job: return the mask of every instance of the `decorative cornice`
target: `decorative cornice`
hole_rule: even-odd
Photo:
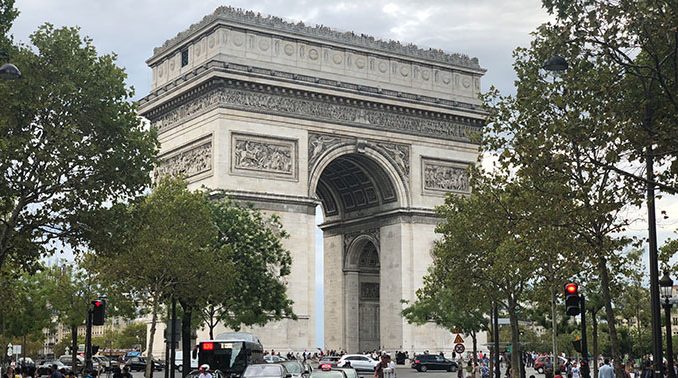
[[[471,58],[464,54],[448,53],[440,49],[425,49],[412,44],[404,44],[398,41],[391,40],[387,41],[363,34],[357,34],[353,32],[343,32],[321,25],[308,26],[301,22],[295,23],[287,21],[280,17],[270,16],[264,16],[258,13],[228,6],[220,6],[211,14],[206,16],[199,22],[192,25],[185,31],[178,33],[175,37],[168,40],[160,47],[154,49],[154,57],[176,47],[189,38],[193,36],[202,29],[213,23],[220,21],[228,22],[265,29],[275,32],[283,32],[303,37],[309,37],[356,47],[375,50],[389,54],[393,54],[445,64],[450,64],[482,71],[477,58]]]
[[[272,79],[279,81],[305,85],[314,88],[331,88],[332,90],[371,96],[379,98],[389,98],[414,103],[427,103],[432,106],[441,107],[451,110],[460,110],[469,111],[484,115],[486,112],[481,105],[452,100],[448,99],[405,92],[360,84],[356,84],[307,75],[298,74],[265,68],[211,60],[197,67],[192,71],[158,88],[138,101],[141,106],[194,78],[208,70],[213,70],[226,73],[243,74],[254,77]]]
[[[481,131],[482,121],[474,119],[390,105],[381,104],[329,95],[249,83],[236,80],[216,79],[192,91],[188,94],[144,113],[161,134],[166,132],[200,115],[218,108],[226,108],[340,124],[362,128],[424,136],[467,142],[471,142],[472,135]]]

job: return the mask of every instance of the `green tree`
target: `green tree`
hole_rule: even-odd
[[[220,263],[222,250],[214,249],[217,233],[206,198],[202,193],[193,193],[187,190],[186,184],[182,179],[165,178],[160,181],[151,194],[131,204],[115,206],[94,218],[95,221],[104,220],[91,237],[97,255],[96,272],[99,280],[116,292],[125,293],[149,307],[151,314],[151,325],[147,352],[149,359],[153,359],[153,344],[159,312],[163,304],[172,297],[183,300],[215,289],[228,280],[231,265]],[[150,363],[145,375],[150,378],[152,372]]]
[[[552,251],[546,252],[541,243],[544,233],[549,232],[548,222],[539,222],[548,214],[557,220],[557,213],[564,208],[556,205],[554,201],[542,201],[530,183],[517,178],[513,179],[501,174],[489,175],[474,170],[471,179],[474,189],[470,196],[447,195],[444,206],[438,207],[438,213],[443,221],[435,230],[442,235],[442,239],[435,244],[433,250],[433,265],[425,281],[440,282],[451,297],[463,297],[474,294],[474,301],[488,303],[494,300],[506,310],[510,318],[513,374],[519,375],[520,347],[519,311],[533,288],[539,281],[538,274],[546,256],[551,257]],[[453,281],[450,277],[465,277],[465,279]]]
[[[45,275],[40,272],[36,274],[20,273],[9,265],[5,267],[7,271],[0,275],[0,303],[4,304],[0,308],[0,345],[6,345],[10,341],[14,344],[19,344],[23,345],[25,340],[32,347],[42,344],[42,329],[51,325],[51,312],[48,307],[48,294],[45,283]],[[25,347],[23,353],[36,353],[37,349]]]
[[[100,290],[96,282],[91,275],[74,265],[60,264],[48,269],[46,273],[51,280],[48,284],[49,298],[49,305],[53,314],[59,322],[70,328],[71,332],[71,343],[70,347],[72,359],[75,363],[74,368],[78,369],[76,356],[78,349],[78,327],[84,324],[86,320],[91,301],[99,296]]]
[[[42,257],[60,249],[63,242],[75,246],[82,244],[82,218],[103,206],[126,200],[138,194],[147,186],[157,146],[155,132],[144,127],[131,100],[133,93],[125,84],[126,73],[116,65],[114,55],[98,55],[90,38],[81,38],[77,28],[56,28],[46,23],[31,35],[32,46],[11,46],[12,62],[21,68],[23,80],[0,83],[0,168],[3,178],[0,183],[0,266],[9,262],[20,268],[28,268]],[[10,22],[1,24],[0,30],[6,35],[6,27],[16,15],[12,1],[5,0],[0,5],[0,20]]]
[[[266,216],[260,211],[250,206],[241,205],[227,198],[210,201],[212,218],[220,233],[215,246],[224,251],[235,272],[233,286],[225,293],[209,297],[207,309],[214,307],[219,313],[218,317],[228,328],[237,329],[244,325],[264,325],[269,322],[287,317],[297,319],[292,309],[292,302],[286,294],[287,287],[284,278],[290,274],[292,261],[290,252],[283,247],[282,240],[288,237],[277,215]],[[209,310],[201,316],[206,320],[213,318]]]
[[[443,327],[453,333],[461,332],[472,337],[474,363],[477,363],[477,333],[484,330],[490,331],[487,316],[490,310],[489,302],[478,300],[478,295],[484,288],[477,284],[473,290],[462,293],[448,289],[457,284],[460,278],[450,275],[444,271],[447,265],[438,263],[431,266],[424,280],[424,286],[416,291],[417,300],[403,310],[402,314],[408,322],[421,325],[431,322]]]

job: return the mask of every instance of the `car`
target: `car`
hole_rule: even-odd
[[[74,371],[76,372],[81,370],[84,365],[84,359],[82,356],[76,355],[77,363],[78,364],[73,364],[72,356],[70,355],[63,355],[58,358],[59,362],[60,361],[66,366],[68,367],[68,371]]]
[[[456,372],[459,368],[458,364],[454,361],[449,360],[439,355],[429,354],[416,355],[412,361],[411,367],[416,370],[420,372],[425,372],[428,370],[445,370],[451,372]]]
[[[357,373],[354,369],[344,368],[337,368],[332,366],[332,365],[328,363],[326,364],[322,364],[319,368],[315,370],[311,373],[310,378],[357,378]],[[355,373],[355,375],[352,374]]]
[[[368,355],[356,354],[345,354],[339,359],[336,364],[337,367],[350,367],[358,371],[367,371],[372,372],[375,368],[379,362]]]
[[[308,367],[303,363],[297,360],[290,360],[286,361],[279,362],[283,365],[292,376],[294,378],[306,378],[310,375],[310,371]]]
[[[141,357],[131,357],[126,361],[125,366],[131,371],[146,371],[147,362],[145,358]],[[153,361],[153,370],[160,371],[162,370],[162,364]]]
[[[46,376],[50,375],[51,371],[53,365],[57,365],[57,369],[63,374],[67,374],[71,371],[71,367],[66,365],[59,360],[50,360],[44,362],[38,366],[36,372],[37,376]]]
[[[270,363],[264,364],[254,364],[247,366],[247,367],[242,376],[242,378],[292,378],[292,374],[290,374],[284,366],[280,364]]]
[[[94,355],[96,356],[92,356],[93,361],[96,361],[102,369],[104,371],[110,371],[114,368],[119,367],[119,365],[118,361],[110,359],[106,356],[98,355]]]
[[[534,365],[534,369],[540,374],[544,374],[545,372],[545,368],[547,360],[551,359],[552,362],[552,357],[548,356],[539,356],[535,361]],[[561,356],[559,356],[559,367],[558,367],[561,371],[565,371],[565,365],[567,361],[567,359]]]
[[[264,358],[265,362],[270,363],[279,363],[285,361],[287,361],[287,359],[283,357],[275,355],[265,355]]]
[[[324,356],[319,360],[318,364],[318,368],[325,364],[329,364],[332,368],[337,366],[337,362],[340,360],[341,356]]]

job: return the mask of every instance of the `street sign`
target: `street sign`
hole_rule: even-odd
[[[454,348],[454,351],[459,354],[462,354],[465,350],[464,344],[456,344]]]
[[[454,340],[454,344],[463,344],[464,342],[464,341],[460,334],[457,334]]]

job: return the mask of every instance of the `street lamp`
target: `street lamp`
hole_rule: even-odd
[[[558,73],[562,72],[568,69],[568,64],[566,60],[562,57],[558,55],[555,55],[550,58],[543,64],[542,68],[548,71]]]
[[[6,63],[0,67],[0,79],[7,80],[15,80],[20,78],[21,77],[21,73],[19,69],[13,64],[10,63]]]
[[[668,378],[676,378],[675,374],[673,356],[671,322],[671,309],[672,305],[669,299],[672,297],[673,285],[673,281],[666,270],[658,283],[660,287],[662,296],[664,299],[664,305],[666,320],[667,353],[667,360]]]

